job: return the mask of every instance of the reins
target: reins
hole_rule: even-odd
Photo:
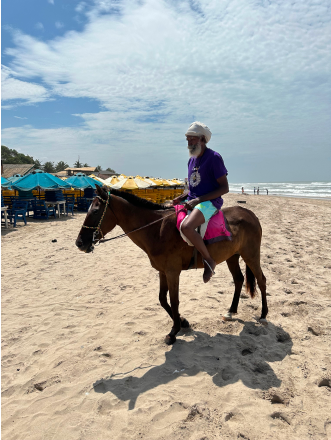
[[[110,191],[107,194],[107,200],[102,199],[100,196],[96,196],[97,198],[105,204],[104,210],[97,226],[90,226],[82,225],[83,228],[92,229],[96,229],[93,233],[93,244],[96,245],[96,243],[102,243],[120,238],[123,238],[135,232],[145,228],[165,219],[165,218],[169,217],[174,214],[175,214],[175,212],[168,215],[141,227],[135,229],[127,233],[121,234],[115,237],[104,239],[104,236],[101,229],[101,225],[108,206],[110,206],[109,207],[113,213],[118,224],[117,218],[113,210],[109,204],[111,194]],[[101,238],[96,240],[96,236],[99,231],[101,235]]]

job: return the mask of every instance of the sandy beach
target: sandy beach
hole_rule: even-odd
[[[164,337],[171,329],[171,320],[158,302],[158,273],[152,268],[146,255],[127,238],[102,244],[91,254],[84,254],[76,248],[75,241],[86,214],[81,213],[55,220],[19,222],[17,228],[2,229],[2,438],[6,440],[116,440],[139,439],[161,440],[263,439],[278,440],[331,439],[331,201],[245,195],[227,194],[224,206],[233,206],[240,200],[259,217],[263,230],[261,266],[267,279],[269,313],[267,327],[254,320],[261,312],[260,291],[253,300],[243,291],[235,321],[223,322],[222,316],[230,307],[235,285],[225,262],[217,267],[216,274],[208,284],[202,283],[202,270],[182,272],[180,283],[180,311],[190,322],[191,328],[180,332],[174,345],[169,347],[164,344]],[[117,226],[109,236],[115,236],[123,231]]]

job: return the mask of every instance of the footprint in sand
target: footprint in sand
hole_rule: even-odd
[[[287,417],[283,414],[279,412],[276,412],[272,413],[270,417],[274,419],[277,419],[283,422],[288,424],[289,425],[291,424],[288,418],[289,417]]]
[[[323,379],[319,381],[318,386],[319,387],[326,387],[331,388],[331,380],[328,378],[323,378]]]

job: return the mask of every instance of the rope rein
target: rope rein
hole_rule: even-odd
[[[101,225],[108,206],[109,206],[115,217],[116,221],[117,221],[116,215],[115,214],[113,210],[109,204],[111,194],[110,191],[107,194],[107,200],[102,199],[100,196],[96,196],[99,200],[106,204],[102,215],[98,224],[98,226],[90,226],[82,225],[82,228],[93,229],[95,229],[95,232],[93,234],[93,244],[100,243],[98,244],[103,243],[109,241],[114,240],[118,238],[123,238],[127,236],[128,236],[134,232],[138,231],[154,224],[165,219],[166,218],[171,216],[176,213],[175,212],[168,215],[141,227],[135,229],[127,233],[121,234],[117,236],[111,238],[105,239],[101,229]],[[96,239],[96,236],[99,231],[101,235],[101,239]]]

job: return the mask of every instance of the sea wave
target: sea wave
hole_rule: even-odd
[[[266,194],[268,188],[269,195],[276,195],[292,197],[324,198],[331,198],[331,182],[312,182],[279,182],[245,183],[229,183],[230,192],[237,192],[241,193],[242,187],[244,188],[244,192],[248,194],[254,194],[254,187],[256,191],[259,186],[261,196]]]

